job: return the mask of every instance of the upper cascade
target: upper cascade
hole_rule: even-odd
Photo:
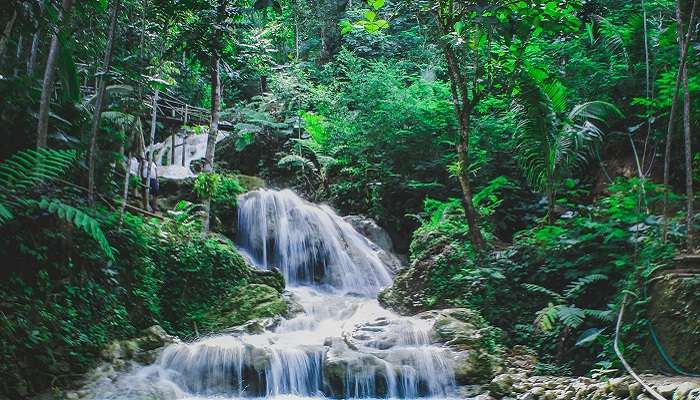
[[[290,286],[309,285],[326,287],[340,293],[355,293],[374,298],[380,289],[390,284],[392,279],[391,268],[380,259],[377,248],[326,205],[315,205],[304,200],[290,190],[281,191],[261,189],[240,196],[238,211],[238,232],[245,233],[238,235],[238,247],[247,254],[258,267],[269,269],[273,267],[279,269]]]

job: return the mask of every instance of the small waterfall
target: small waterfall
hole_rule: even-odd
[[[339,291],[375,296],[379,289],[391,284],[391,275],[388,268],[379,258],[367,240],[327,206],[319,206],[306,202],[291,191],[257,190],[244,195],[239,201],[238,226],[240,248],[249,254],[256,264],[264,268],[277,267],[283,274],[287,282],[293,286],[303,284],[325,284]]]
[[[418,318],[402,317],[382,308],[376,300],[377,291],[391,283],[391,271],[375,254],[376,248],[327,206],[318,206],[303,200],[290,191],[259,190],[242,196],[239,201],[238,246],[261,269],[278,268],[285,276],[291,296],[303,309],[302,313],[282,321],[273,329],[257,334],[221,334],[186,343],[172,345],[165,349],[154,364],[122,378],[121,388],[97,391],[96,399],[152,399],[321,398],[448,398],[455,395],[455,380],[450,350],[431,341],[432,323]]]

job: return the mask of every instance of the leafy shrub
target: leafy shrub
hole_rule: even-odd
[[[0,378],[9,384],[0,389],[0,394],[14,398],[26,396],[52,386],[69,382],[95,362],[101,348],[113,339],[128,337],[153,324],[161,324],[168,332],[187,338],[220,326],[212,325],[207,313],[219,306],[230,292],[250,283],[264,283],[245,262],[228,239],[215,235],[203,239],[198,224],[182,224],[176,219],[152,222],[127,213],[120,227],[118,213],[97,209],[98,219],[115,255],[114,259],[109,258],[94,241],[85,240],[87,233],[72,224],[48,214],[37,217],[22,215],[0,227],[0,258],[6,260],[0,273]],[[248,316],[241,311],[235,321],[245,320]]]

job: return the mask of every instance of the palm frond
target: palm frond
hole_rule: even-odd
[[[95,219],[81,210],[64,203],[56,199],[42,199],[38,204],[39,207],[71,223],[76,227],[82,230],[95,240],[105,254],[110,260],[114,260],[114,255],[108,241],[98,223]]]
[[[0,191],[15,194],[22,191],[26,191],[40,184],[54,179],[62,175],[74,162],[76,158],[76,152],[71,150],[30,149],[18,152],[8,159],[0,163]]]

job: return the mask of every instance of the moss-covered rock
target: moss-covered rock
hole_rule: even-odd
[[[263,319],[278,316],[287,312],[287,305],[279,291],[273,287],[263,284],[249,284],[237,288],[229,293],[222,304],[210,312],[205,319],[208,328],[215,330],[228,328],[242,324],[251,320]]]
[[[409,267],[405,268],[398,272],[394,279],[393,285],[380,293],[378,299],[383,306],[404,315],[413,314],[442,306],[449,306],[446,301],[435,296],[437,288],[435,284],[435,279],[440,279],[441,276],[448,276],[441,271],[451,267],[453,258],[459,256],[455,248],[443,240],[444,238],[436,232],[426,232],[422,235],[415,237],[412,245],[426,246],[416,253],[412,248],[412,261]]]
[[[655,280],[650,291],[649,314],[649,320],[659,344],[677,366],[685,371],[700,372],[700,352],[687,350],[700,348],[700,296],[700,278],[678,278],[671,275],[667,275],[661,279]],[[649,335],[646,351],[643,352],[643,359],[638,361],[650,366],[665,365],[659,354],[653,336]]]
[[[453,355],[455,378],[459,384],[475,384],[488,382],[496,374],[502,370],[501,347],[499,343],[501,334],[500,330],[489,325],[477,311],[461,308],[429,311],[416,315],[417,318],[433,320],[433,324],[430,332],[431,340],[436,343],[444,344],[454,351]]]

